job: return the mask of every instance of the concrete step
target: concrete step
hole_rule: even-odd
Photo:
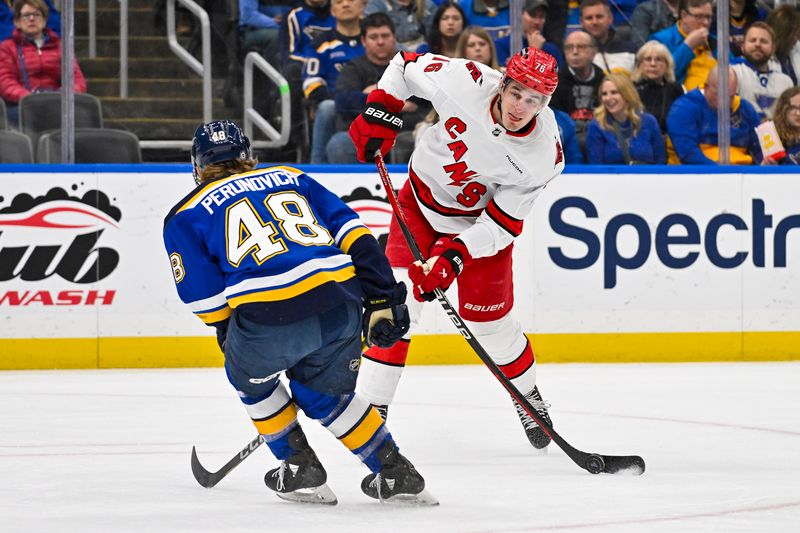
[[[184,79],[164,78],[163,79],[129,78],[128,83],[128,93],[130,97],[148,97],[155,94],[161,97],[182,97],[191,96],[202,97],[202,79],[198,77]],[[119,78],[93,78],[87,80],[89,93],[99,97],[120,96],[120,83]]]
[[[182,61],[172,54],[168,57],[144,57],[128,58],[128,78],[147,78],[151,79],[158,78],[199,78],[199,76]],[[87,78],[109,78],[119,76],[120,62],[118,58],[110,57],[99,57],[94,59],[84,58],[80,60],[81,69]],[[218,74],[223,78],[226,73],[221,70]],[[215,72],[212,67],[212,74]]]
[[[152,7],[140,7],[138,8],[129,8],[128,15],[128,31],[130,36],[166,36],[164,28],[156,26]],[[118,4],[116,8],[96,8],[96,32],[98,36],[120,36],[120,14]],[[76,7],[74,22],[75,35],[85,36],[89,34],[89,13],[87,8],[80,9]]]
[[[104,120],[105,127],[121,129],[133,132],[142,140],[191,140],[196,128],[203,123],[202,113],[198,113],[196,118],[171,119],[157,118],[121,118]]]
[[[203,98],[174,98],[146,97],[122,99],[118,97],[101,97],[105,119],[137,118],[156,117],[162,119],[193,119],[202,115],[203,109]],[[221,99],[214,99],[213,106],[222,107],[223,103]]]
[[[169,47],[166,36],[129,36],[128,43],[128,52],[129,58],[142,57],[170,57],[175,55]],[[96,41],[96,57],[119,58],[120,42],[119,36],[97,36]],[[75,36],[75,52],[80,61],[89,56],[89,41],[88,36]],[[180,38],[179,43],[185,48],[191,43],[189,38]]]
[[[152,11],[154,8],[154,0],[128,0],[129,8],[141,9],[146,8]],[[95,4],[97,8],[108,9],[119,9],[120,4],[119,0],[95,0]],[[76,0],[74,2],[76,10],[87,10],[89,5],[89,0]]]

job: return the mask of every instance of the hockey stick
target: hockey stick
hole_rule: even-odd
[[[205,469],[201,464],[198,459],[195,447],[192,448],[191,465],[193,475],[200,485],[206,488],[212,488],[217,484],[232,470],[253,453],[263,442],[261,435],[259,435],[249,443],[235,456],[228,461],[221,469],[216,472],[211,472]]]
[[[525,411],[577,465],[593,474],[604,473],[624,473],[639,475],[645,471],[645,461],[639,456],[612,456],[583,452],[573,447],[553,429],[552,425],[543,420],[525,397],[503,373],[476,339],[441,289],[437,288],[434,292],[437,299],[452,322],[481,360],[509,393],[515,401],[521,405]],[[381,153],[376,151],[374,160],[393,211],[407,243],[414,257],[421,262],[426,262],[405,221]]]

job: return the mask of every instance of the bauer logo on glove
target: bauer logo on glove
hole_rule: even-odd
[[[366,109],[350,124],[349,135],[356,149],[357,158],[361,163],[372,159],[378,151],[385,157],[393,146],[398,133],[403,128],[403,121],[400,115],[405,103],[380,89],[375,89],[368,95]]]
[[[380,105],[372,104],[364,110],[365,119],[369,122],[378,123],[384,123],[390,127],[396,128],[398,130],[402,129],[403,125],[403,121],[402,118],[385,110]],[[371,117],[374,120],[370,120]]]

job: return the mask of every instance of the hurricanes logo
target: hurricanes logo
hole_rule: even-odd
[[[66,190],[54,187],[44,196],[36,197],[23,193],[14,197],[9,206],[0,209],[0,283],[17,278],[22,281],[39,281],[55,276],[76,284],[89,284],[104,279],[115,270],[119,262],[119,253],[114,249],[96,246],[105,231],[119,229],[120,210],[110,204],[109,198],[100,191],[89,191],[81,198],[70,196]],[[89,305],[98,301],[108,305],[113,299],[113,292],[69,290],[51,293],[44,290],[0,291],[0,304],[7,302],[11,305],[27,305],[34,302],[49,305],[77,305],[83,303]]]

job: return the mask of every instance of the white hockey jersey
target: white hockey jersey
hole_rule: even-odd
[[[494,120],[490,111],[499,95],[497,88],[503,74],[478,62],[429,54],[401,52],[394,57],[378,84],[379,88],[403,101],[414,95],[431,101],[440,118],[438,123],[426,131],[418,142],[409,163],[409,179],[423,214],[437,232],[459,235],[473,257],[491,256],[506,247],[521,233],[524,218],[528,215],[536,198],[547,183],[561,173],[564,167],[563,151],[553,111],[545,107],[526,131],[510,132]]]

